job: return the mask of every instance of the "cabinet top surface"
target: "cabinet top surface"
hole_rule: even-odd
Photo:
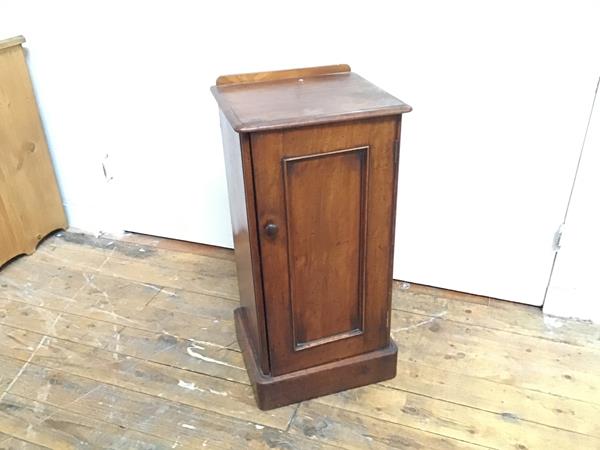
[[[334,73],[314,74],[309,71],[315,68],[281,72],[290,76],[284,78],[268,77],[271,73],[250,74],[250,79],[245,75],[220,77],[211,89],[221,109],[236,132],[250,132],[286,128],[348,120],[399,114],[411,111],[411,107],[371,83],[350,70],[348,66],[331,66],[337,69],[346,67],[348,71],[342,71]],[[235,80],[228,84],[226,80]]]

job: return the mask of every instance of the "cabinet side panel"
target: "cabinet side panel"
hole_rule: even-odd
[[[250,145],[248,136],[234,131],[225,117],[221,112],[221,127],[228,187],[228,192],[235,251],[236,268],[243,316],[247,322],[247,328],[252,348],[258,364],[264,373],[269,373],[269,365],[265,327],[260,262],[256,226],[256,218],[252,169],[250,154]]]
[[[42,237],[54,230],[66,227],[67,223],[55,176],[22,48],[18,45],[0,50],[0,221],[0,265],[18,254],[33,252]]]

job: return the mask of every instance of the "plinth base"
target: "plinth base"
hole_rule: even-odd
[[[234,312],[237,337],[241,349],[248,374],[254,390],[256,402],[260,409],[267,410],[357,387],[393,378],[396,374],[397,350],[395,343],[390,339],[390,345],[386,348],[325,364],[277,376],[272,376],[264,374],[257,365],[255,355],[249,341],[244,316],[242,309],[238,308]]]

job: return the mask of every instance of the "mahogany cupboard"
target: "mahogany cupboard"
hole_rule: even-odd
[[[270,409],[314,397],[395,377],[397,348],[390,336],[390,321],[393,245],[400,128],[402,114],[411,111],[410,107],[352,72],[347,65],[312,68],[219,77],[212,91],[221,109],[221,121],[241,304],[235,312],[236,331],[259,408]]]

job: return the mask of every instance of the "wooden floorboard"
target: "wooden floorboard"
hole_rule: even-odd
[[[318,448],[301,437],[293,436],[281,430],[209,411],[165,398],[160,398],[92,379],[71,374],[62,370],[45,368],[31,363],[11,390],[17,395],[30,398],[34,392],[37,400],[58,408],[66,409],[82,416],[113,424],[123,429],[127,429],[161,438],[174,440],[183,448],[261,448],[265,445],[286,445],[292,448]]]
[[[520,304],[474,296],[465,294],[463,299],[455,292],[440,289],[436,291],[432,288],[426,288],[399,282],[395,282],[392,301],[394,309],[419,314],[430,317],[438,317],[455,322],[480,326],[487,328],[521,335],[537,337],[549,340],[600,349],[600,326],[595,326],[589,322],[565,319],[543,315],[541,308]]]
[[[538,308],[402,282],[394,283],[392,330],[399,349],[398,375],[395,379],[267,412],[257,411],[235,338],[232,313],[238,302],[234,257],[229,250],[135,234],[96,237],[64,231],[44,241],[34,255],[17,259],[0,270],[0,448],[358,448],[456,449],[460,448],[569,449],[600,449],[600,327],[588,323],[544,316]]]
[[[34,444],[3,433],[0,433],[0,449],[13,450],[38,450],[42,449],[45,450],[49,447]]]
[[[116,448],[143,449],[147,448],[164,449],[174,448],[178,442],[164,440],[151,435],[137,432],[130,429],[124,429],[116,425],[101,421],[31,399],[8,393],[1,398],[0,405],[0,427],[15,438],[34,445],[55,449],[104,448]]]

